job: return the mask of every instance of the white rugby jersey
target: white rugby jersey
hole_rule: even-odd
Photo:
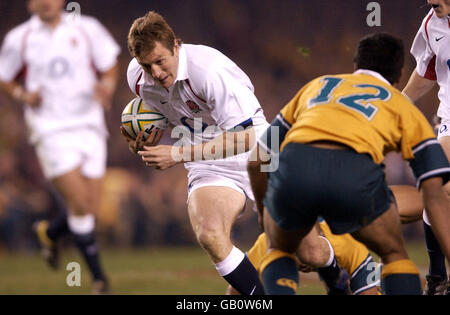
[[[254,88],[248,76],[232,61],[220,52],[210,47],[199,45],[182,44],[179,51],[179,61],[177,77],[173,85],[168,90],[155,83],[151,75],[145,72],[134,58],[130,63],[128,69],[128,82],[131,90],[138,96],[165,116],[173,126],[186,126],[194,135],[194,139],[189,139],[179,135],[189,142],[196,144],[209,141],[218,136],[225,131],[240,125],[244,126],[253,125],[257,134],[264,132],[268,125],[260,105],[254,93]],[[213,161],[216,166],[220,160]],[[194,118],[198,123],[194,124]]]
[[[30,138],[31,142],[35,142],[45,135],[58,130],[84,126],[92,126],[102,132],[107,133],[102,106],[94,100],[94,86],[97,81],[97,72],[103,72],[112,68],[116,63],[120,48],[106,29],[93,17],[82,16],[77,18],[64,12],[60,23],[52,30],[35,15],[25,22],[11,30],[5,37],[0,54],[0,81],[12,82],[23,73],[26,91],[40,91],[42,98],[42,105],[36,109],[25,105],[25,119],[31,133]]]
[[[437,113],[440,118],[450,118],[450,18],[447,16],[443,18],[438,18],[432,8],[429,13],[424,19],[420,28],[414,40],[411,50],[412,55],[415,57],[417,64],[417,73],[421,76],[431,80],[436,80],[440,87],[438,95],[440,101],[440,105]]]

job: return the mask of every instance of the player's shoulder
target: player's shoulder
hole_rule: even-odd
[[[32,18],[31,18],[27,20],[14,27],[7,32],[5,36],[5,39],[14,39],[15,42],[20,42],[23,38],[31,29],[33,23],[32,22]]]
[[[188,76],[198,82],[204,82],[216,78],[218,74],[226,72],[226,69],[236,65],[226,56],[217,49],[203,45],[183,44],[184,50],[186,51]]]
[[[433,24],[439,21],[439,19],[436,15],[433,9],[429,9],[431,10],[426,14],[422,20],[422,22],[419,31],[428,32],[431,24]]]
[[[127,70],[127,75],[130,77],[135,77],[137,78],[143,71],[142,67],[140,65],[136,59],[137,58],[133,58],[129,63]]]
[[[203,60],[202,56],[203,57],[208,57],[214,59],[220,59],[224,60],[229,59],[223,53],[216,49],[212,47],[204,45],[194,44],[189,44],[183,43],[182,46],[185,50],[188,56],[189,61],[194,63],[194,64],[199,66],[203,66],[213,62],[209,62],[208,63],[209,59]],[[198,63],[194,62],[199,60],[203,62]]]
[[[143,70],[139,63],[137,62],[136,58],[133,58],[129,63],[127,70],[127,76],[128,84],[131,90],[135,93],[136,93],[136,87],[140,78],[143,74]]]
[[[82,15],[79,15],[80,22],[87,25],[97,25],[101,24],[101,23],[96,17],[88,15],[80,14]],[[76,18],[71,19],[74,21],[76,21]],[[70,18],[70,14],[68,14],[67,17]]]

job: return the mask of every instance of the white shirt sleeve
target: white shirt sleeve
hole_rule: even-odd
[[[0,52],[0,80],[2,81],[9,82],[13,81],[20,72],[24,66],[23,57],[23,50],[22,46],[24,41],[23,38],[25,35],[25,30],[11,30],[6,36],[3,42]]]
[[[413,42],[411,50],[411,54],[415,57],[417,65],[416,70],[419,75],[430,80],[436,80],[435,63],[436,58],[434,52],[432,51],[428,41],[428,37],[426,31],[427,22],[429,19],[429,15],[427,15],[422,24]]]
[[[112,68],[117,62],[117,58],[120,53],[120,47],[116,42],[113,37],[103,25],[96,19],[92,17],[88,17],[84,19],[84,28],[86,33],[89,38],[92,49],[91,53],[94,65],[97,70],[101,72],[104,72]]]
[[[130,89],[135,95],[140,97],[141,92],[140,91],[140,87],[138,83],[140,79],[143,74],[143,70],[134,57],[129,64],[127,71],[127,78],[128,84]]]
[[[219,70],[215,72],[211,71],[207,75],[205,92],[206,102],[211,108],[211,116],[219,127],[224,130],[228,130],[244,123],[248,125],[252,118],[260,107],[258,100],[250,88],[244,84],[227,72]]]

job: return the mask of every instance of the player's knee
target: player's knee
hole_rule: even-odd
[[[69,198],[69,200],[67,200],[68,207],[71,214],[78,216],[86,215],[92,213],[91,208],[87,202],[75,197],[76,198]]]
[[[324,266],[328,260],[330,253],[328,243],[325,243],[325,241],[319,237],[315,235],[314,236],[310,236],[304,239],[297,250],[297,256],[301,262],[315,268]]]
[[[329,255],[325,252],[319,248],[316,248],[311,247],[307,248],[303,248],[301,251],[297,251],[297,256],[301,262],[312,267],[316,268],[321,267],[326,264]]]
[[[209,251],[213,251],[218,245],[223,243],[225,238],[224,233],[223,233],[217,229],[216,229],[205,227],[206,228],[201,228],[197,233],[197,239],[199,243],[205,250]]]
[[[383,262],[384,263],[389,263],[389,262],[401,259],[408,259],[408,255],[404,247],[400,241],[398,241],[394,242],[386,243],[386,246],[382,248],[378,254]]]

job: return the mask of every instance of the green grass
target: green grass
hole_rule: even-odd
[[[224,294],[227,284],[218,274],[206,254],[200,248],[153,248],[137,250],[111,249],[103,250],[101,256],[105,269],[109,276],[114,294],[124,295],[131,294],[156,294],[171,295],[182,294],[193,295]],[[70,249],[62,252],[61,269],[55,272],[49,269],[37,252],[19,253],[0,253],[0,294],[65,294],[90,294],[91,286],[89,273],[82,260],[76,251]],[[302,274],[298,294],[324,294],[325,290],[319,281],[316,273]],[[425,275],[428,262],[424,242],[408,243],[408,251],[411,257],[421,270],[421,277]],[[81,287],[70,287],[66,285],[66,277],[71,272],[66,270],[66,265],[72,261],[79,262],[81,266]]]

